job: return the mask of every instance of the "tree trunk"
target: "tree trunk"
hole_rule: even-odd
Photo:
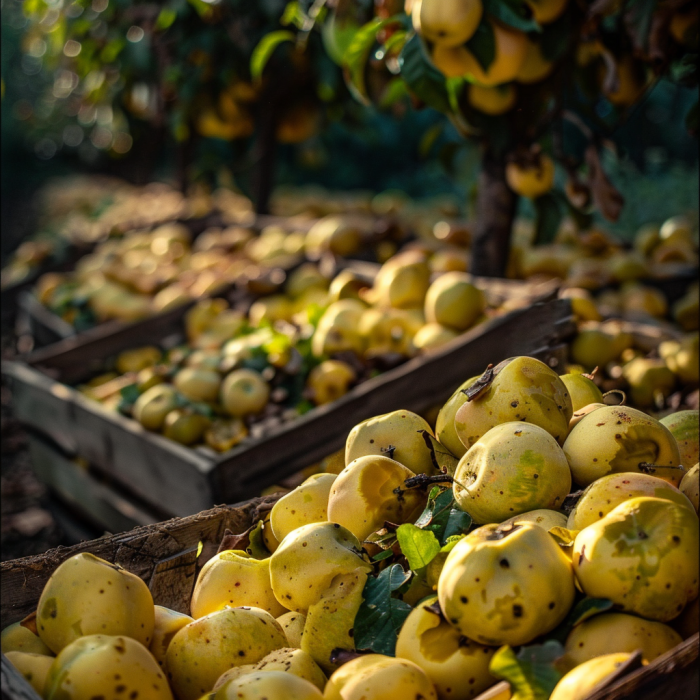
[[[258,161],[253,184],[253,197],[256,214],[269,214],[269,201],[275,181],[275,169],[277,144],[276,140],[277,114],[280,106],[273,100],[268,108],[262,111],[259,126],[257,146],[257,153]]]
[[[505,177],[505,160],[487,152],[484,156],[478,182],[477,211],[477,221],[473,236],[472,247],[471,271],[473,275],[504,278],[509,258],[511,233],[517,207],[517,195],[508,187]]]

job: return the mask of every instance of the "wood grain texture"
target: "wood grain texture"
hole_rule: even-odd
[[[34,610],[44,586],[51,574],[63,561],[80,552],[90,552],[104,559],[122,566],[140,577],[147,583],[154,583],[156,595],[155,602],[164,601],[165,605],[176,605],[180,609],[189,602],[189,581],[194,582],[191,559],[200,542],[204,545],[196,564],[199,568],[214,553],[226,529],[236,533],[243,532],[254,521],[259,508],[274,502],[275,497],[267,497],[232,506],[219,506],[195,515],[137,528],[129,532],[81,543],[71,547],[58,547],[43,554],[5,562],[0,565],[0,619],[3,628],[22,619]]]
[[[555,300],[514,311],[477,326],[436,352],[419,357],[358,386],[336,402],[315,409],[293,421],[278,426],[220,456],[209,457],[143,429],[137,422],[104,408],[44,372],[50,372],[62,379],[65,368],[76,363],[95,366],[106,356],[114,353],[106,337],[74,347],[42,351],[32,356],[31,363],[3,363],[3,372],[12,382],[15,413],[22,422],[53,440],[66,455],[80,456],[148,504],[166,516],[185,516],[220,502],[231,502],[246,499],[341,448],[351,428],[366,418],[402,408],[419,412],[445,401],[462,381],[509,357],[522,354],[561,362],[562,342],[575,331],[568,300]],[[123,335],[117,345],[122,349],[128,345]],[[173,329],[160,319],[164,333]]]

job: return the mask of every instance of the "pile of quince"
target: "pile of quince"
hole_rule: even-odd
[[[315,263],[305,263],[288,273],[283,293],[261,297],[246,309],[232,308],[224,298],[203,299],[184,314],[185,343],[169,349],[147,346],[123,352],[105,367],[106,371],[79,388],[85,395],[138,420],[142,426],[188,446],[203,443],[217,451],[229,450],[248,436],[263,434],[267,428],[345,395],[355,385],[418,354],[435,350],[499,310],[488,305],[486,296],[465,272],[435,270],[430,252],[416,249],[399,253],[384,264],[373,281],[348,268],[329,280]],[[172,242],[171,234],[154,240]]]
[[[2,631],[2,650],[46,700],[120,697],[297,700],[379,700],[475,698],[504,678],[497,697],[507,699],[517,692],[560,700],[585,697],[591,688],[640,663],[649,663],[698,631],[698,415],[674,416],[669,427],[636,409],[590,402],[596,387],[582,375],[559,376],[540,360],[516,356],[463,383],[440,411],[434,431],[421,416],[402,410],[364,420],[349,433],[339,473],[318,473],[275,502],[245,534],[225,537],[218,552],[200,569],[186,614],[156,606],[145,583],[118,566],[82,552],[59,565],[47,583],[34,616]]]
[[[595,382],[605,391],[622,390],[627,394],[630,404],[642,409],[660,411],[675,407],[697,388],[700,377],[698,327],[700,288],[697,281],[688,283],[682,296],[669,301],[661,288],[644,282],[653,271],[670,265],[672,273],[679,265],[697,265],[697,245],[695,232],[686,217],[673,217],[660,227],[646,226],[637,233],[633,251],[616,250],[599,235],[598,245],[602,247],[597,256],[579,259],[577,271],[570,268],[561,296],[571,299],[579,330],[570,347],[571,371],[591,372],[597,367]]]

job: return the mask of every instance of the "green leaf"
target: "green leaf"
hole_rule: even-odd
[[[372,561],[381,561],[390,558],[395,553],[390,549],[382,551],[372,557]]]
[[[560,224],[563,218],[563,213],[558,201],[551,193],[548,193],[536,198],[533,202],[536,213],[535,225],[536,231],[535,243],[538,245],[542,244],[551,243],[554,239]]]
[[[263,535],[263,528],[264,524],[261,519],[250,532],[249,537],[249,545],[246,549],[247,553],[256,559],[261,560],[269,557],[270,553],[264,542]]]
[[[297,0],[293,0],[287,4],[279,23],[285,26],[292,25],[300,29],[304,26],[306,17]]]
[[[406,84],[399,76],[391,80],[386,87],[379,103],[379,107],[383,109],[387,109],[408,95]]]
[[[128,404],[133,404],[139,398],[140,394],[138,387],[139,386],[135,383],[124,387],[120,390],[120,395],[123,401]]]
[[[552,639],[564,643],[574,627],[580,624],[586,620],[598,614],[610,611],[614,606],[613,602],[607,599],[584,597],[572,608],[564,620],[557,626],[558,627],[547,635]]]
[[[465,79],[462,77],[454,77],[446,79],[446,85],[450,107],[455,114],[460,114],[461,112],[459,105],[460,99],[466,83]]]
[[[399,58],[401,75],[409,89],[417,98],[438,111],[446,114],[450,114],[450,103],[445,78],[431,63],[425,51],[422,40],[417,35],[413,35],[403,48]]]
[[[417,571],[427,566],[430,562],[439,552],[441,547],[440,543],[434,533],[430,530],[422,529],[412,524],[403,524],[398,527],[397,534],[398,541],[402,552],[407,559],[410,567],[413,571]]]
[[[355,618],[354,631],[355,644],[358,650],[368,650],[393,657],[398,633],[411,611],[411,605],[395,598],[391,595],[411,578],[411,572],[405,572],[399,564],[395,564],[383,571],[376,577],[369,577],[363,592],[363,601]]]
[[[459,538],[467,533],[472,524],[472,519],[469,514],[456,508],[451,508],[442,539],[445,543],[455,537]]]
[[[395,18],[382,19],[376,18],[356,31],[343,53],[343,66],[346,71],[346,81],[354,97],[364,104],[370,104],[366,89],[365,80],[365,69],[370,52],[376,41],[376,36],[379,31],[386,26],[396,22]]]
[[[564,647],[557,641],[550,640],[541,645],[535,645],[522,647],[517,655],[510,646],[505,646],[498,650],[491,660],[489,667],[490,673],[496,677],[507,681],[510,685],[513,693],[512,700],[548,700],[554,688],[561,678],[563,674],[556,668],[555,663],[564,653]]]
[[[295,35],[291,32],[287,30],[278,30],[265,35],[256,46],[252,53],[250,66],[251,76],[254,80],[260,80],[265,67],[277,47],[282,43],[288,41],[295,41]]]
[[[390,35],[384,43],[384,47],[388,53],[395,50],[401,50],[407,41],[409,36],[407,31],[399,30]]]
[[[423,529],[430,529],[438,535],[443,532],[449,518],[449,514],[454,502],[454,496],[451,488],[441,489],[441,486],[434,486],[430,491],[427,505],[415,523],[416,526]]]
[[[168,29],[175,21],[177,17],[177,12],[171,8],[165,7],[160,12],[156,20],[155,29],[162,31]]]
[[[488,71],[496,56],[496,47],[494,30],[492,26],[489,22],[482,19],[475,33],[466,45],[484,71]]]
[[[502,22],[502,23],[524,32],[537,31],[541,31],[541,26],[535,21],[527,4],[522,0],[483,0],[484,14],[488,14]]]

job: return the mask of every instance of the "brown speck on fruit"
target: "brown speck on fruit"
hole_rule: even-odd
[[[523,609],[521,605],[515,604],[512,608],[514,618],[518,618],[522,617],[523,613]]]

